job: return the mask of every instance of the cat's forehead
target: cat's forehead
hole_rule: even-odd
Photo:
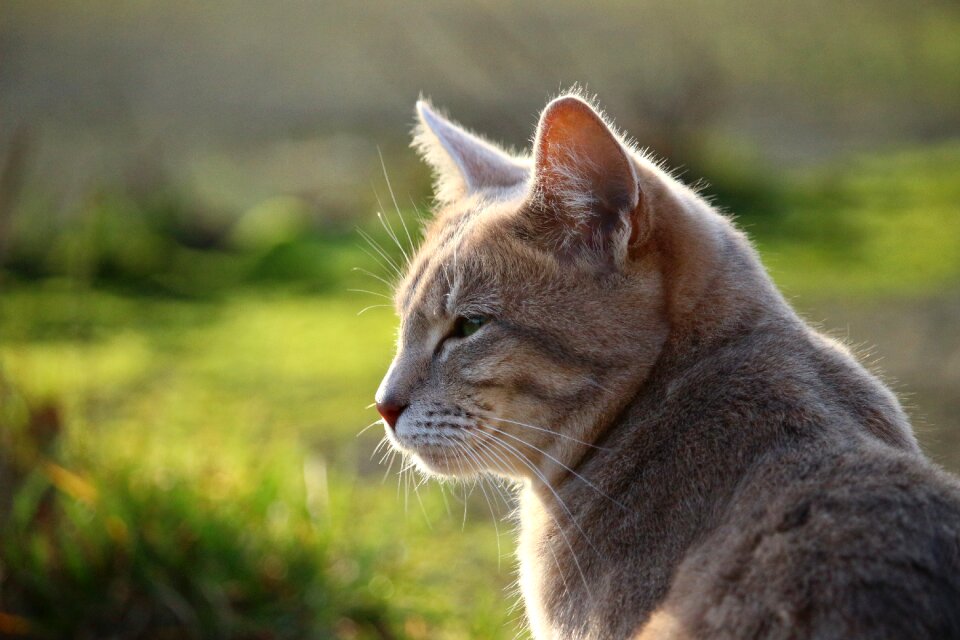
[[[441,212],[427,230],[424,242],[414,257],[397,291],[396,302],[399,313],[404,316],[415,311],[422,314],[436,314],[453,313],[455,308],[471,301],[476,305],[493,298],[504,283],[503,263],[515,252],[513,232],[506,222],[506,208],[488,205]]]
[[[496,288],[494,274],[486,272],[482,253],[486,247],[475,238],[470,241],[451,241],[444,245],[435,246],[433,250],[420,250],[397,292],[398,311],[404,316],[414,313],[431,317],[451,314],[459,301],[474,290],[481,281],[488,288]]]

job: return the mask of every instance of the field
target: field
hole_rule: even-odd
[[[0,489],[0,634],[45,638],[305,638],[514,638],[520,630],[512,585],[514,569],[510,487],[438,485],[380,462],[380,424],[364,430],[376,417],[371,397],[391,357],[395,318],[382,297],[386,288],[354,267],[377,270],[357,234],[305,233],[294,225],[296,203],[277,203],[238,222],[231,249],[205,252],[166,242],[138,217],[146,204],[105,198],[95,201],[83,227],[25,246],[19,264],[43,264],[42,273],[13,269],[0,280]],[[753,234],[776,280],[807,315],[856,345],[878,345],[873,353],[924,422],[919,434],[935,459],[960,471],[960,367],[960,289],[959,146],[954,144],[875,157],[859,157],[773,179],[769,191],[746,200],[736,176],[725,176],[715,193]],[[125,252],[130,245],[156,248],[146,267]],[[371,213],[366,229],[384,242]]]

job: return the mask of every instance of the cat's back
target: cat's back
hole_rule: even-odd
[[[826,449],[819,443],[773,453],[745,477],[720,527],[698,544],[679,567],[667,598],[641,637],[754,638],[960,638],[960,483],[916,453],[900,450],[867,436],[841,449]]]

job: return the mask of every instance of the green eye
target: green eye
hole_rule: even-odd
[[[459,317],[456,321],[453,334],[458,337],[468,337],[475,333],[484,325],[489,322],[489,318],[482,316],[471,316],[469,317]]]

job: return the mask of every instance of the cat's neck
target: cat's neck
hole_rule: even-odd
[[[650,188],[647,192],[660,216],[645,249],[655,254],[657,264],[663,275],[663,312],[668,320],[669,331],[654,366],[641,369],[631,378],[623,379],[605,403],[597,403],[581,419],[591,423],[578,431],[589,436],[584,443],[573,444],[568,440],[561,441],[540,460],[542,477],[531,479],[533,489],[546,498],[561,484],[576,475],[584,460],[596,454],[602,444],[621,424],[639,396],[648,391],[652,377],[677,376],[677,370],[694,365],[709,351],[764,324],[800,326],[800,321],[784,300],[764,270],[754,249],[744,235],[694,194],[674,183],[658,189]]]
[[[754,366],[763,359],[743,347],[769,328],[776,328],[777,340],[803,339],[803,326],[772,285],[748,241],[725,220],[696,201],[690,208],[678,209],[653,242],[670,285],[664,291],[670,330],[654,365],[631,383],[612,412],[601,416],[591,443],[557,449],[555,455],[563,464],[551,463],[546,480],[530,480],[522,503],[522,583],[533,625],[561,630],[557,637],[587,636],[583,621],[616,618],[616,598],[600,598],[593,591],[630,548],[633,577],[645,586],[632,603],[636,620],[642,619],[666,593],[672,573],[690,546],[714,526],[743,476],[779,445],[774,421],[755,427],[723,413],[738,411],[725,406],[724,391],[743,397],[748,390],[736,386],[737,367],[754,358]]]

